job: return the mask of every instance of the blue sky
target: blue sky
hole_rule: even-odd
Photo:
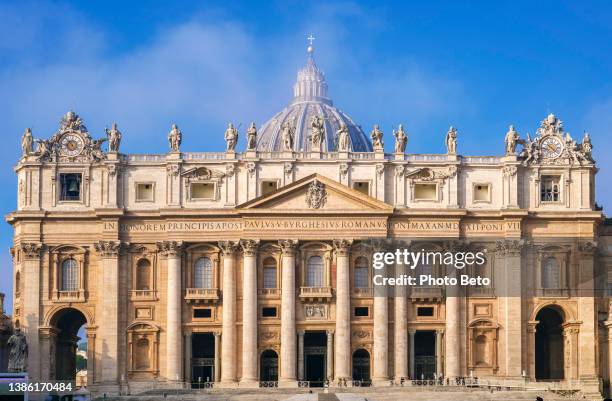
[[[15,209],[16,183],[12,169],[19,156],[19,138],[25,127],[32,127],[34,137],[48,137],[56,130],[61,115],[71,108],[78,112],[94,136],[104,136],[104,127],[116,121],[124,135],[122,151],[136,153],[166,152],[166,135],[174,121],[184,133],[183,149],[190,151],[218,151],[224,148],[222,136],[228,121],[244,126],[251,121],[261,124],[289,102],[296,71],[305,62],[306,34],[314,33],[317,64],[325,71],[332,100],[368,131],[374,122],[380,124],[391,147],[390,130],[401,122],[409,134],[408,153],[441,153],[444,135],[449,125],[459,128],[459,152],[468,155],[501,154],[508,125],[513,124],[522,135],[533,133],[549,111],[558,115],[575,139],[581,139],[584,129],[591,133],[599,169],[597,199],[609,211],[612,207],[612,156],[609,145],[612,137],[612,3],[604,1],[421,2],[322,2],[312,1],[230,2],[196,1],[12,2],[0,2],[0,111],[3,145],[0,152],[0,211],[5,214]],[[11,267],[8,249],[12,240],[11,226],[0,224],[0,290],[11,295]]]

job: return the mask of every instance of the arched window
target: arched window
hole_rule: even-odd
[[[366,257],[360,257],[356,259],[355,264],[354,274],[355,280],[355,288],[369,288],[368,273],[368,263]]]
[[[197,260],[194,267],[194,288],[203,288],[208,289],[212,288],[213,280],[213,276],[212,261],[206,257],[202,257]]]
[[[277,288],[277,271],[276,262],[274,258],[269,257],[264,260],[263,267],[263,289],[273,289]]]
[[[145,370],[150,368],[149,345],[149,340],[146,338],[139,338],[136,342],[134,353],[134,366],[136,370]]]
[[[151,263],[146,259],[142,259],[138,261],[136,269],[136,290],[150,290],[151,284]]]
[[[63,261],[61,267],[61,291],[76,291],[78,288],[77,282],[78,266],[76,260],[71,258]]]
[[[307,266],[307,276],[306,285],[309,287],[323,287],[323,258],[320,256],[312,256],[308,259]]]
[[[556,258],[552,257],[547,257],[542,263],[542,269],[541,284],[542,288],[549,289],[555,289],[560,288],[560,275],[559,266]]]

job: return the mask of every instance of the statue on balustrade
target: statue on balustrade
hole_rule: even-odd
[[[396,139],[395,146],[395,153],[405,153],[405,151],[407,144],[408,138],[403,128],[403,124],[400,124],[397,131],[394,130],[393,133]]]
[[[285,151],[293,151],[293,145],[295,132],[295,128],[291,121],[285,121],[281,127],[281,133],[282,149]]]
[[[320,151],[321,142],[323,138],[325,132],[324,125],[324,119],[320,116],[316,115],[311,118],[310,124],[311,122],[311,137],[310,135],[311,143],[311,150],[316,151]]]
[[[456,154],[457,148],[457,129],[451,126],[448,131],[446,137],[445,144],[446,142],[447,152],[449,154]]]
[[[384,152],[383,132],[379,129],[379,124],[375,124],[373,129],[371,133],[371,137],[374,151],[377,152]]]
[[[253,121],[247,131],[247,150],[255,150],[256,148],[257,130],[256,126],[254,122]]]
[[[169,145],[171,152],[180,152],[180,147],[182,140],[182,134],[176,124],[173,124],[170,132],[168,136]]]
[[[30,128],[26,128],[22,136],[21,143],[22,153],[24,157],[30,155],[33,151],[33,144],[34,142],[31,130]]]
[[[342,122],[338,131],[337,130],[338,146],[338,151],[341,152],[347,152],[349,151],[350,141],[350,134],[348,129],[345,123],[343,122]]]
[[[515,155],[516,151],[517,144],[519,143],[520,137],[519,133],[515,129],[513,125],[510,125],[509,129],[505,137],[505,153],[508,157],[508,155]]]
[[[9,349],[8,372],[14,373],[25,372],[27,368],[28,346],[25,335],[21,331],[19,327],[17,327],[13,335],[9,339],[7,343]]]
[[[119,151],[122,135],[118,129],[116,123],[113,123],[110,130],[106,128],[105,129],[107,136],[109,144],[108,143],[109,152],[115,153]]]
[[[225,132],[226,150],[228,152],[234,152],[238,139],[238,132],[237,128],[234,127],[232,123],[229,123],[227,128]]]

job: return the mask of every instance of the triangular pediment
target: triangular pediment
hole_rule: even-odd
[[[273,192],[259,197],[239,205],[237,208],[246,211],[266,210],[270,211],[323,212],[359,212],[390,213],[394,210],[391,205],[371,197],[331,179],[315,173],[290,184],[280,188]]]

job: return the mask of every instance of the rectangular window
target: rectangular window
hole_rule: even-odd
[[[81,192],[82,174],[78,173],[61,173],[60,176],[60,201],[77,201],[81,200]]]
[[[191,183],[190,188],[191,200],[201,200],[214,199],[215,189],[215,183]]]
[[[490,202],[490,185],[488,184],[475,184],[473,187],[473,201],[476,202]]]
[[[417,316],[422,317],[433,317],[434,315],[434,308],[432,307],[418,307],[417,310]]]
[[[354,310],[354,316],[357,317],[368,317],[369,315],[369,308],[367,307],[355,307]]]
[[[277,315],[277,308],[275,307],[263,307],[261,311],[261,316],[264,317],[276,317]]]
[[[273,289],[277,288],[277,286],[276,267],[264,267],[263,272],[263,288],[268,289]]]
[[[366,267],[356,267],[355,270],[355,287],[358,288],[367,288],[369,287],[368,276],[368,268]]]
[[[153,189],[154,187],[153,183],[136,183],[136,201],[141,202],[150,202],[154,201],[154,193]]]
[[[211,318],[212,316],[212,309],[210,308],[197,308],[193,309],[193,317],[196,318]]]
[[[543,202],[560,202],[560,176],[542,176],[540,186],[540,200]]]
[[[424,200],[437,201],[437,184],[432,184],[418,183],[420,184],[415,184],[414,189],[414,200]]]
[[[261,195],[266,195],[276,190],[278,186],[278,182],[274,180],[266,180],[261,182]]]
[[[354,189],[366,195],[369,195],[369,182],[363,181],[355,181],[357,182],[353,182],[353,189]]]

